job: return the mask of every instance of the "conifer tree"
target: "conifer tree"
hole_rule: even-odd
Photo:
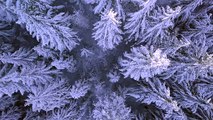
[[[0,120],[213,120],[213,19],[212,15],[213,9],[213,0],[63,0],[0,0]]]

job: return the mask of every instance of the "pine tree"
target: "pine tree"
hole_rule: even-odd
[[[93,38],[98,42],[97,44],[102,48],[105,50],[110,49],[112,49],[121,42],[122,38],[121,33],[122,35],[122,31],[119,29],[120,23],[116,17],[117,13],[115,12],[111,9],[109,12],[105,13],[101,16],[101,20],[94,24],[95,27],[94,28],[95,32],[93,34]]]
[[[213,21],[212,10],[213,0],[97,0],[0,0],[0,120],[117,120],[213,120],[213,115]]]

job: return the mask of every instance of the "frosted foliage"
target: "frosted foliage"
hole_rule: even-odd
[[[16,23],[25,26],[26,30],[34,37],[38,40],[37,41],[41,42],[42,46],[49,46],[49,47],[62,52],[65,50],[69,50],[70,51],[77,45],[80,40],[77,36],[75,32],[65,24],[62,25],[60,22],[69,22],[67,21],[66,21],[68,16],[67,15],[63,13],[55,14],[51,14],[54,8],[56,10],[60,8],[60,7],[53,8],[48,5],[52,3],[52,0],[48,1],[35,1],[23,0],[25,1],[17,0],[18,1],[4,0],[7,1],[0,6],[2,6],[8,11],[12,14],[16,15],[17,18]],[[29,9],[34,8],[38,11],[36,13],[29,10]],[[46,16],[44,17],[44,13],[41,12],[43,11],[49,11],[45,14]]]
[[[134,88],[130,90],[129,91],[128,95],[134,98],[139,102],[147,104],[151,104],[154,103],[158,108],[162,109],[167,112],[166,113],[164,117],[167,118],[171,118],[174,111],[175,112],[181,112],[178,114],[182,114],[178,105],[177,101],[173,100],[171,96],[170,95],[170,89],[168,88],[166,88],[165,84],[160,82],[160,80],[156,79],[152,79],[151,82],[149,80],[149,84],[146,85],[151,87],[146,87],[140,86],[134,89]]]
[[[78,46],[78,41],[80,41],[76,35],[76,32],[75,32],[71,29],[65,26],[60,25],[56,24],[57,25],[51,25],[51,23],[47,23],[47,22],[41,19],[42,20],[38,20],[26,14],[20,12],[20,20],[17,22],[20,24],[26,24],[26,28],[34,38],[35,36],[37,40],[41,42],[42,46],[48,46],[51,48],[61,51],[61,52],[67,49],[68,50],[72,50],[77,44]],[[63,31],[64,32],[59,32],[59,31]]]
[[[65,58],[61,57],[58,59],[54,60],[51,64],[51,65],[56,67],[56,68],[60,70],[65,69],[66,69],[70,72],[75,72],[76,68],[75,67],[76,61],[72,58],[74,57]]]
[[[95,32],[93,34],[93,38],[99,43],[97,43],[101,48],[102,46],[103,50],[112,49],[120,43],[122,39],[122,31],[119,29],[120,23],[117,19],[116,17],[117,13],[113,11],[112,12],[112,8],[109,12],[105,13],[102,14],[101,18],[102,19],[93,25],[95,26],[94,28]]]
[[[0,106],[0,110],[3,110],[10,106],[15,104],[16,100],[15,98],[7,96],[4,96],[0,98],[0,104],[1,102]]]
[[[213,0],[0,0],[0,120],[117,120],[213,120],[213,5]]]
[[[13,53],[4,53],[1,55],[0,56],[0,61],[2,61],[4,63],[11,63],[17,65],[21,65],[25,66],[31,64],[34,60],[35,59],[37,58],[37,54],[34,51],[22,48],[21,48]]]
[[[129,37],[130,38],[134,38],[136,40],[144,33],[147,27],[147,22],[148,24],[147,18],[155,6],[155,4],[157,0],[146,0],[148,1],[140,0],[141,1],[136,0],[135,2],[136,2],[140,5],[141,9],[139,11],[132,13],[129,14],[129,18],[127,19],[127,23],[126,23],[124,28],[126,29],[126,32],[130,34]]]
[[[118,13],[114,12],[112,9],[108,12],[109,13],[104,16],[109,19],[111,21],[112,21],[113,24],[118,24],[119,22],[116,18],[117,14]]]
[[[60,73],[59,71],[55,70],[51,70],[52,67],[50,66],[45,66],[44,63],[37,63],[39,64],[30,65],[23,67],[18,68],[17,66],[13,66],[11,69],[9,66],[5,65],[5,71],[7,68],[8,73],[1,77],[0,80],[3,82],[8,82],[12,81],[18,83],[24,84],[29,86],[35,84],[45,84],[52,81],[53,79],[53,74]]]
[[[45,58],[55,58],[57,56],[57,52],[56,51],[52,51],[52,49],[44,47],[43,47],[40,45],[36,46],[32,49],[40,56],[43,56]]]
[[[89,50],[85,48],[81,49],[81,57],[88,57],[94,54],[94,53]]]
[[[88,120],[90,120],[90,117],[86,115],[87,111],[87,102],[82,102],[82,101],[80,102],[84,104],[83,105],[79,104],[79,102],[75,100],[71,100],[69,104],[69,105],[62,107],[58,109],[55,109],[48,113],[48,115],[46,120],[85,120],[83,119]]]
[[[170,64],[170,61],[165,54],[164,55],[160,49],[158,49],[153,52],[149,51],[146,47],[142,46],[141,47],[133,48],[131,49],[131,53],[126,53],[124,54],[124,58],[120,60],[121,70],[122,71],[124,76],[127,77],[134,78],[132,79],[138,80],[141,78],[149,78],[154,77],[154,75],[160,74],[166,70]]]
[[[117,71],[111,71],[107,74],[107,78],[108,77],[110,82],[115,83],[119,81],[120,77],[120,76]]]
[[[31,119],[36,120],[42,120],[46,117],[42,116],[39,116],[39,112],[34,112],[30,109],[31,110],[28,110],[24,119],[22,120],[33,120]]]
[[[166,55],[162,55],[161,52],[163,52],[159,49],[157,49],[153,54],[153,56],[151,58],[151,64],[150,62],[151,67],[157,67],[155,68],[160,67],[161,67],[165,69],[166,69],[167,65],[168,67],[170,63],[170,61],[171,60],[167,59]]]
[[[16,120],[21,118],[21,114],[18,108],[16,107],[11,107],[6,111],[1,111],[0,115],[0,119],[3,120]]]
[[[55,108],[59,108],[64,105],[68,103],[69,103],[68,98],[68,89],[64,86],[64,82],[62,81],[58,81],[60,82],[55,82],[55,83],[43,86],[33,87],[32,85],[31,89],[31,93],[28,97],[26,104],[27,105],[32,105],[32,110],[35,111],[39,111],[43,110],[48,111],[53,110]]]
[[[24,92],[28,92],[29,90],[29,88],[28,87],[23,85],[24,84],[12,82],[1,82],[0,85],[0,99],[3,95],[7,95],[11,97],[13,93],[20,92],[23,96]]]
[[[93,111],[93,118],[96,120],[125,120],[130,119],[130,110],[129,108],[125,106],[124,102],[125,102],[123,98],[119,96],[118,96],[114,93],[110,96],[106,96],[102,98],[101,99],[100,97],[98,102],[94,104],[95,108]]]
[[[75,99],[81,98],[81,97],[85,96],[88,91],[89,91],[90,87],[87,83],[88,82],[86,82],[82,80],[77,80],[79,81],[76,81],[74,85],[71,87],[70,92],[70,96]]]

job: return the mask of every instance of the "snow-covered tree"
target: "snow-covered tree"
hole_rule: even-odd
[[[95,27],[94,28],[95,32],[93,34],[93,38],[99,43],[97,43],[100,47],[104,49],[104,50],[116,48],[114,47],[116,46],[121,42],[123,38],[122,37],[122,32],[120,28],[119,27],[121,23],[120,22],[116,16],[118,14],[111,9],[110,10],[106,12],[108,13],[103,13],[102,17],[101,15],[101,20],[94,24]]]
[[[148,78],[155,77],[153,76],[163,72],[167,69],[170,64],[170,60],[168,59],[166,54],[162,53],[163,52],[159,49],[158,49],[154,51],[152,47],[149,51],[146,47],[142,46],[141,47],[133,48],[131,49],[131,53],[125,53],[124,56],[125,58],[120,60],[121,70],[123,73],[125,77],[131,76],[130,77],[136,80],[138,80],[141,78]]]
[[[212,14],[213,8],[213,0],[63,0],[0,0],[0,120],[117,120],[213,120],[213,18]]]

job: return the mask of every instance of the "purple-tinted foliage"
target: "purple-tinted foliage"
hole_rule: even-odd
[[[0,0],[0,120],[7,120],[120,120],[213,120],[213,17],[213,0],[64,0]]]

